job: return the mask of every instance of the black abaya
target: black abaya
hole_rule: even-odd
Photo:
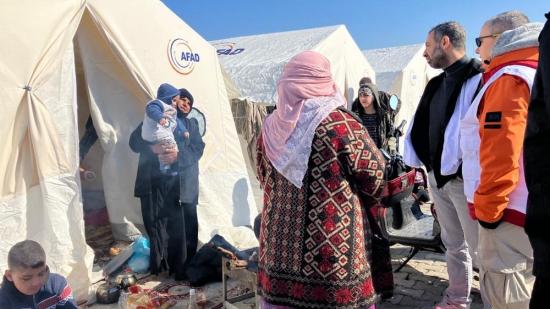
[[[141,207],[145,227],[150,239],[151,247],[150,269],[152,274],[157,274],[168,269],[170,274],[175,274],[176,279],[184,279],[184,265],[187,255],[185,248],[187,247],[185,234],[186,232],[183,207],[179,206],[179,191],[178,176],[160,176],[152,185],[152,193],[141,197]]]

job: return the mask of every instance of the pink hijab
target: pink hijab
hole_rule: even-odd
[[[285,65],[282,76],[277,85],[278,101],[276,104],[276,109],[265,121],[263,127],[263,138],[267,156],[273,163],[284,150],[286,142],[295,129],[297,123],[305,101],[315,97],[330,96],[334,96],[337,91],[336,86],[332,78],[330,68],[330,62],[322,55],[313,51],[305,51],[295,56]]]
[[[263,140],[267,157],[277,170],[297,187],[301,187],[303,178],[307,169],[307,163],[311,149],[311,144],[317,127],[323,119],[338,106],[345,106],[345,100],[338,90],[332,78],[329,61],[321,54],[311,51],[305,51],[295,56],[285,65],[282,76],[278,83],[278,100],[275,111],[267,117],[262,128]]]

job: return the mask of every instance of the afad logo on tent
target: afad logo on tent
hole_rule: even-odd
[[[198,53],[194,53],[188,41],[180,38],[176,38],[169,41],[168,46],[168,55],[169,61],[174,70],[181,74],[185,75],[190,74],[193,70],[195,66],[200,60],[200,56]]]
[[[228,42],[222,42],[220,43],[214,44],[213,46],[217,48],[217,54],[220,55],[236,55],[241,53],[246,49],[242,48],[235,48],[236,43]]]

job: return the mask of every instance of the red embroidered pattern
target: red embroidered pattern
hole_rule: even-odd
[[[379,197],[383,188],[383,159],[374,144],[362,126],[349,113],[335,109],[318,127],[313,141],[308,170],[302,188],[298,189],[274,169],[264,153],[262,137],[258,140],[258,176],[264,190],[264,205],[260,237],[260,265],[258,279],[260,292],[269,303],[300,308],[354,308],[367,307],[374,303],[375,296],[368,259],[365,233],[369,233],[368,221],[364,220],[361,206],[357,196],[358,190],[368,197]]]

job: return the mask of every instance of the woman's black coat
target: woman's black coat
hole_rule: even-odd
[[[180,118],[181,121],[185,121],[190,134],[189,139],[184,142],[181,138],[177,138],[179,151],[178,158],[180,181],[180,201],[184,203],[197,203],[199,189],[198,188],[198,180],[199,170],[198,161],[202,156],[205,145],[199,131],[198,122],[194,119]],[[132,151],[140,154],[138,167],[134,191],[134,196],[141,197],[151,193],[151,183],[161,175],[159,167],[158,157],[150,148],[150,143],[141,138],[142,123],[131,133],[129,144]]]

